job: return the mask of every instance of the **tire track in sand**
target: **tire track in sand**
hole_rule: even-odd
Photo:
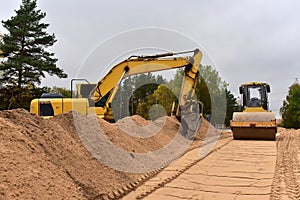
[[[299,167],[300,145],[300,137],[299,131],[292,129],[279,129],[281,130],[277,138],[277,157],[275,171],[272,186],[270,198],[271,200],[288,199],[296,200],[300,199],[299,176]]]
[[[167,168],[133,192],[124,198],[125,199],[188,199],[269,199],[271,193],[271,189],[276,161],[276,141],[258,141],[229,140],[203,159],[193,163],[175,176],[172,176],[174,168]],[[179,160],[175,162],[178,166],[182,166],[183,162]]]

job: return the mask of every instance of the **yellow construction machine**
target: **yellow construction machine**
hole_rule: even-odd
[[[183,119],[183,122],[187,127],[191,120],[190,117],[187,113],[192,113],[192,110],[195,110],[195,90],[199,75],[199,70],[200,62],[202,58],[202,54],[199,49],[194,49],[196,50],[174,53],[167,53],[154,55],[132,56],[116,65],[95,85],[89,84],[79,84],[77,91],[77,98],[62,98],[62,96],[55,94],[46,94],[39,99],[32,100],[30,108],[30,112],[43,117],[49,117],[73,110],[74,110],[83,114],[89,114],[93,113],[100,117],[109,121],[114,119],[113,118],[112,102],[117,92],[120,81],[124,78],[137,74],[179,68],[184,68],[184,73],[181,91],[178,101],[178,105],[176,113],[176,117]],[[193,56],[180,57],[175,55],[193,53]],[[197,113],[194,118],[200,118]]]
[[[234,112],[233,117],[230,123],[231,130],[232,130],[234,139],[247,139],[276,140],[276,135],[277,129],[276,124],[275,113],[269,111],[268,94],[270,92],[270,88],[269,84],[260,82],[248,82],[250,83],[242,84],[239,88],[240,93],[242,96],[243,104],[242,106],[243,112]]]

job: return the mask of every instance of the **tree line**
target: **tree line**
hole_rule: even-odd
[[[122,81],[118,92],[113,102],[114,118],[119,119],[129,115],[139,115],[147,119],[157,118],[163,115],[171,115],[173,101],[175,102],[177,108],[178,99],[182,82],[184,70],[179,68],[172,79],[169,82],[160,75],[155,76],[151,73],[142,74],[129,77]],[[227,83],[221,79],[217,71],[208,65],[209,66],[200,66],[200,77],[196,89],[196,99],[203,103],[203,116],[210,121],[213,111],[215,116],[214,123],[224,123],[228,126],[232,117],[233,112],[241,110],[239,105],[238,105],[235,97],[227,88]],[[220,106],[223,102],[224,106]]]

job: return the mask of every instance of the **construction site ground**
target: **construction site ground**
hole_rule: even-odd
[[[68,113],[49,119],[43,119],[22,109],[6,111],[0,111],[0,199],[158,199],[300,199],[300,163],[300,130],[278,128],[276,141],[250,140],[233,140],[231,131],[221,132],[204,120],[195,138],[182,155],[174,159],[166,159],[164,164],[159,168],[139,173],[119,171],[100,162],[85,148],[74,124],[74,113]],[[117,125],[125,123],[127,131],[133,129],[128,122],[129,119],[142,127],[147,127],[150,122],[138,116],[128,117],[117,123],[111,124],[99,118],[99,123],[109,140],[120,148],[130,152],[139,153],[152,152],[169,144],[173,139],[180,128],[180,123],[171,117],[167,117],[163,127],[157,134],[147,138],[137,138],[129,135]],[[86,116],[80,115],[78,119],[83,123],[91,120]],[[91,125],[83,127],[92,132],[96,128]]]

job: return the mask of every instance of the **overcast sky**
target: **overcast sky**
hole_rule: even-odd
[[[139,0],[127,1],[69,0],[38,0],[38,8],[47,14],[45,21],[50,24],[48,33],[54,33],[58,41],[52,49],[59,61],[58,66],[64,69],[71,79],[88,71],[100,78],[109,67],[108,65],[124,55],[124,51],[134,52],[140,48],[160,50],[172,50],[177,51],[181,49],[200,47],[204,54],[204,64],[213,63],[214,67],[219,71],[221,76],[228,84],[231,92],[238,96],[238,88],[240,84],[250,81],[262,81],[270,83],[271,87],[270,104],[272,110],[278,114],[279,109],[287,94],[288,88],[300,75],[299,71],[300,61],[300,1],[294,0],[218,0],[178,1],[174,0],[166,1],[143,1]],[[1,0],[0,13],[0,19],[5,20],[15,15],[14,10],[19,8],[22,0]],[[60,86],[69,87],[69,80],[60,80],[56,78],[43,80],[43,84],[52,84]],[[90,65],[91,56],[94,68],[88,69],[84,66]],[[95,57],[95,51],[104,54]],[[6,31],[0,27],[1,33]]]

